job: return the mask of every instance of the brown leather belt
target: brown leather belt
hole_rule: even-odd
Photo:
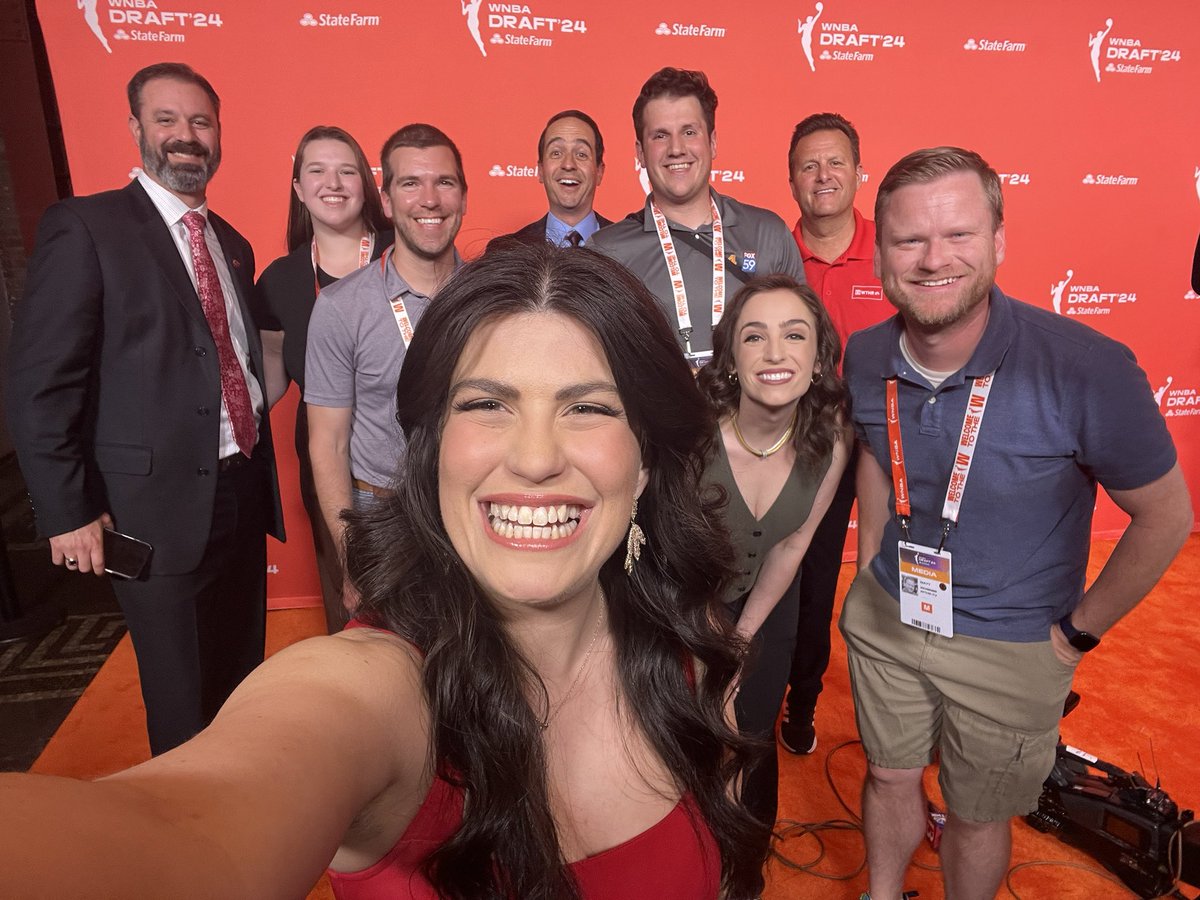
[[[370,493],[377,496],[384,497],[388,497],[393,495],[393,491],[388,489],[376,486],[357,478],[352,478],[352,484],[353,488]]]

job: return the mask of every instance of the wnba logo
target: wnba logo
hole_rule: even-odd
[[[77,7],[83,12],[85,21],[92,32],[107,52],[111,54],[112,50],[100,25],[97,7],[97,0],[77,0]]]
[[[1164,383],[1155,390],[1154,397],[1157,404],[1165,417],[1192,417],[1200,415],[1200,392],[1193,388],[1187,387],[1175,387],[1173,376],[1168,375]]]
[[[1068,268],[1063,279],[1051,285],[1050,291],[1054,312],[1061,315],[1062,313],[1063,296],[1065,291],[1074,275],[1073,269]]]
[[[1088,43],[1091,63],[1096,81],[1100,82],[1101,78],[1100,71],[1100,59],[1103,42],[1113,27],[1113,18],[1107,18],[1103,28],[1088,36]]]
[[[1107,73],[1150,75],[1154,70],[1153,63],[1180,62],[1182,53],[1179,49],[1143,46],[1143,42],[1139,37],[1112,36],[1113,18],[1106,18],[1103,28],[1089,34],[1088,43],[1091,66],[1097,83],[1101,80],[1101,54],[1108,61],[1102,70]]]
[[[461,14],[465,17],[468,30],[483,57],[487,58],[487,52],[480,33],[480,9],[483,0],[460,0],[461,6]]]
[[[1062,279],[1051,283],[1050,288],[1051,299],[1055,312],[1063,316],[1104,315],[1111,314],[1115,308],[1121,308],[1137,303],[1138,296],[1136,291],[1116,291],[1104,288],[1092,282],[1075,280],[1075,271],[1069,267]]]
[[[525,3],[487,2],[487,27],[493,31],[487,42],[496,45],[527,47],[552,47],[555,39],[544,35],[587,34],[588,28],[585,20],[537,14]],[[487,52],[481,32],[481,13],[484,0],[459,0],[459,8],[471,37],[483,56],[487,58]]]

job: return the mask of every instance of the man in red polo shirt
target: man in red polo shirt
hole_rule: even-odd
[[[873,266],[875,226],[853,207],[861,176],[859,136],[850,122],[836,113],[819,113],[806,118],[795,127],[789,150],[790,189],[802,213],[793,230],[808,281],[829,312],[843,345],[851,333],[886,319],[895,312],[885,298]],[[831,505],[814,535],[800,570],[800,615],[788,696],[779,742],[792,753],[809,754],[816,748],[814,714],[830,652],[830,626],[835,591],[854,493],[854,461],[850,461]]]

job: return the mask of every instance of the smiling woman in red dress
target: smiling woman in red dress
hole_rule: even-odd
[[[271,658],[240,687],[210,728],[180,748],[127,772],[91,784],[25,776],[0,776],[0,860],[7,890],[32,887],[54,896],[134,896],[151,884],[157,896],[300,896],[328,864],[340,898],[750,898],[761,885],[761,831],[732,790],[749,756],[728,709],[741,652],[731,627],[721,625],[718,590],[730,571],[731,549],[714,506],[702,499],[699,478],[715,424],[651,295],[620,265],[587,250],[508,246],[465,266],[436,297],[413,341],[398,384],[398,413],[409,447],[395,496],[355,518],[349,529],[348,566],[362,599],[355,628],[293,646]]]

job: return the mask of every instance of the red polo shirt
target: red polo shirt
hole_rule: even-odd
[[[792,231],[802,258],[808,284],[822,300],[844,345],[850,334],[884,320],[894,314],[895,308],[885,299],[880,281],[873,273],[875,225],[854,208],[855,234],[849,246],[835,261],[828,262],[812,254],[803,242],[800,221]]]

